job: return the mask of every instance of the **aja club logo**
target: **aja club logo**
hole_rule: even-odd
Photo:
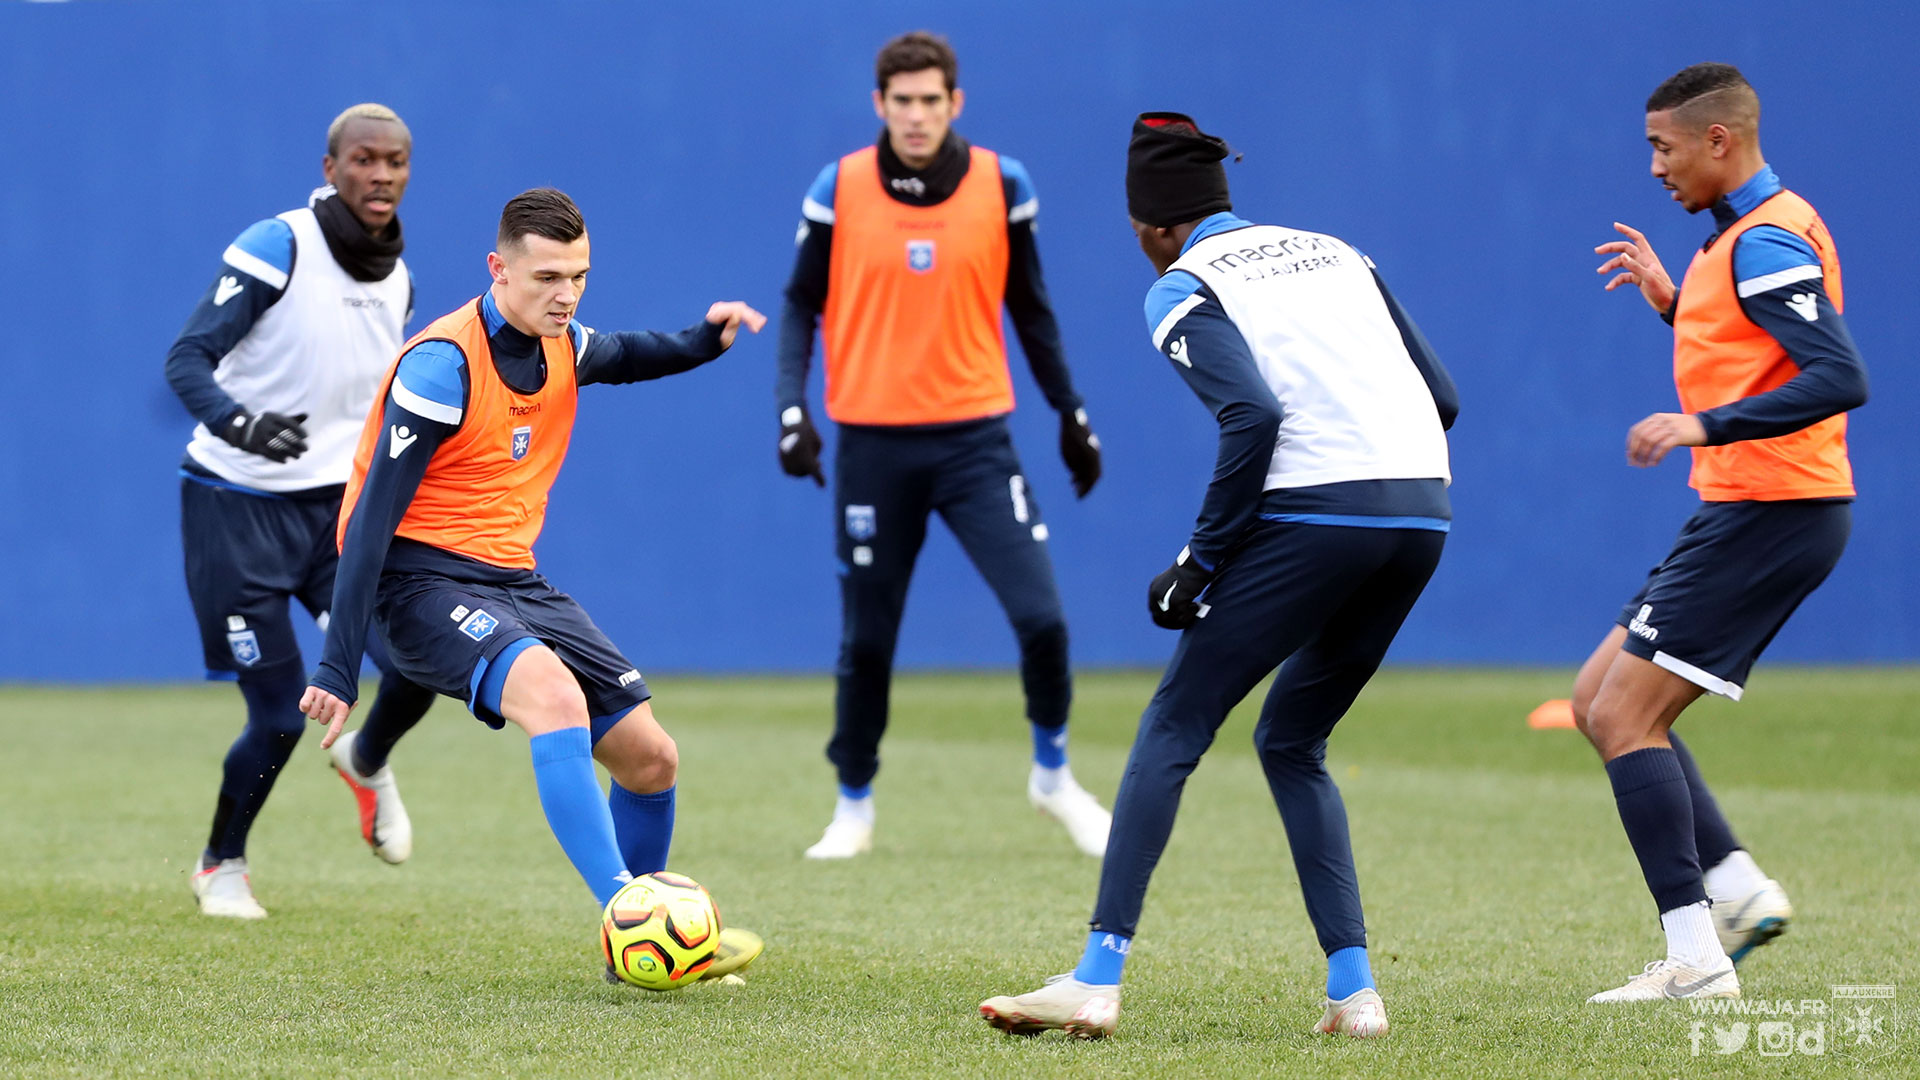
[[[929,238],[925,240],[910,240],[906,241],[907,262],[909,269],[917,273],[927,273],[934,267],[935,251],[935,242]]]
[[[511,456],[513,460],[518,461],[526,457],[530,449],[531,426],[521,426],[513,429],[511,444]]]

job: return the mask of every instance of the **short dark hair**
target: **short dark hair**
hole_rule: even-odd
[[[1731,64],[1709,62],[1691,65],[1662,82],[1647,100],[1646,113],[1679,110],[1678,118],[1690,126],[1701,127],[1720,122],[1731,128],[1757,130],[1760,109],[1757,93],[1739,70]]]
[[[506,204],[501,215],[497,240],[499,246],[504,247],[529,234],[539,235],[563,243],[569,243],[582,237],[586,231],[582,215],[575,203],[564,193],[554,188],[535,188],[517,195]]]
[[[914,31],[902,34],[886,43],[876,57],[876,87],[884,94],[891,76],[939,67],[943,74],[946,88],[950,92],[957,87],[957,59],[952,48],[944,37],[927,31]]]

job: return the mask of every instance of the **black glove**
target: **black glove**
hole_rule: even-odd
[[[1189,548],[1184,547],[1172,566],[1154,578],[1149,590],[1149,609],[1153,622],[1162,628],[1182,630],[1192,625],[1199,616],[1200,606],[1197,599],[1214,577],[1214,573],[1203,569],[1191,555]]]
[[[253,415],[241,410],[215,433],[224,440],[244,451],[262,456],[276,463],[282,463],[301,457],[308,449],[306,429],[302,426],[308,415],[304,413],[289,416],[269,411]]]
[[[781,414],[781,430],[778,446],[780,463],[784,472],[793,477],[811,476],[819,487],[826,486],[819,457],[823,446],[823,441],[811,423],[803,407],[796,405],[785,408]]]
[[[1083,498],[1091,491],[1101,476],[1100,440],[1089,426],[1085,408],[1077,408],[1071,411],[1061,411],[1060,445],[1062,457],[1071,475],[1074,489],[1078,497]]]

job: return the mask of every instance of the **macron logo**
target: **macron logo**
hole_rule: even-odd
[[[418,439],[418,433],[413,433],[405,426],[397,425],[390,429],[390,438],[389,457],[396,459]]]
[[[1642,605],[1637,614],[1627,625],[1630,632],[1650,642],[1656,641],[1658,636],[1658,629],[1648,624],[1651,614],[1651,605]]]
[[[1818,320],[1817,297],[1810,293],[1799,293],[1788,298],[1786,302],[1789,308],[1808,322],[1813,322]]]
[[[225,275],[220,278],[216,286],[213,302],[215,306],[222,306],[229,300],[243,291],[243,284],[234,275]]]
[[[1186,337],[1182,336],[1168,346],[1168,356],[1174,361],[1191,369],[1192,364],[1187,354],[1187,344]]]

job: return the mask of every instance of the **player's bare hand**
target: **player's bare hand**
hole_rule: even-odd
[[[1595,253],[1612,256],[1595,269],[1600,275],[1618,271],[1604,287],[1608,292],[1626,283],[1637,286],[1648,303],[1663,316],[1672,306],[1676,290],[1671,279],[1643,234],[1630,226],[1615,221],[1613,228],[1629,239],[1609,242],[1595,247]]]
[[[1656,413],[1635,424],[1628,434],[1627,451],[1630,464],[1639,467],[1649,467],[1659,464],[1672,449],[1681,446],[1702,446],[1706,444],[1706,434],[1703,423],[1695,415],[1674,413]]]
[[[321,741],[321,748],[330,748],[340,735],[343,726],[353,706],[321,688],[309,685],[304,693],[300,703],[301,712],[314,721],[327,725],[327,730]]]
[[[708,323],[722,326],[721,341],[723,348],[730,347],[743,323],[752,332],[758,334],[767,322],[766,316],[744,302],[738,300],[712,303],[705,317]]]

